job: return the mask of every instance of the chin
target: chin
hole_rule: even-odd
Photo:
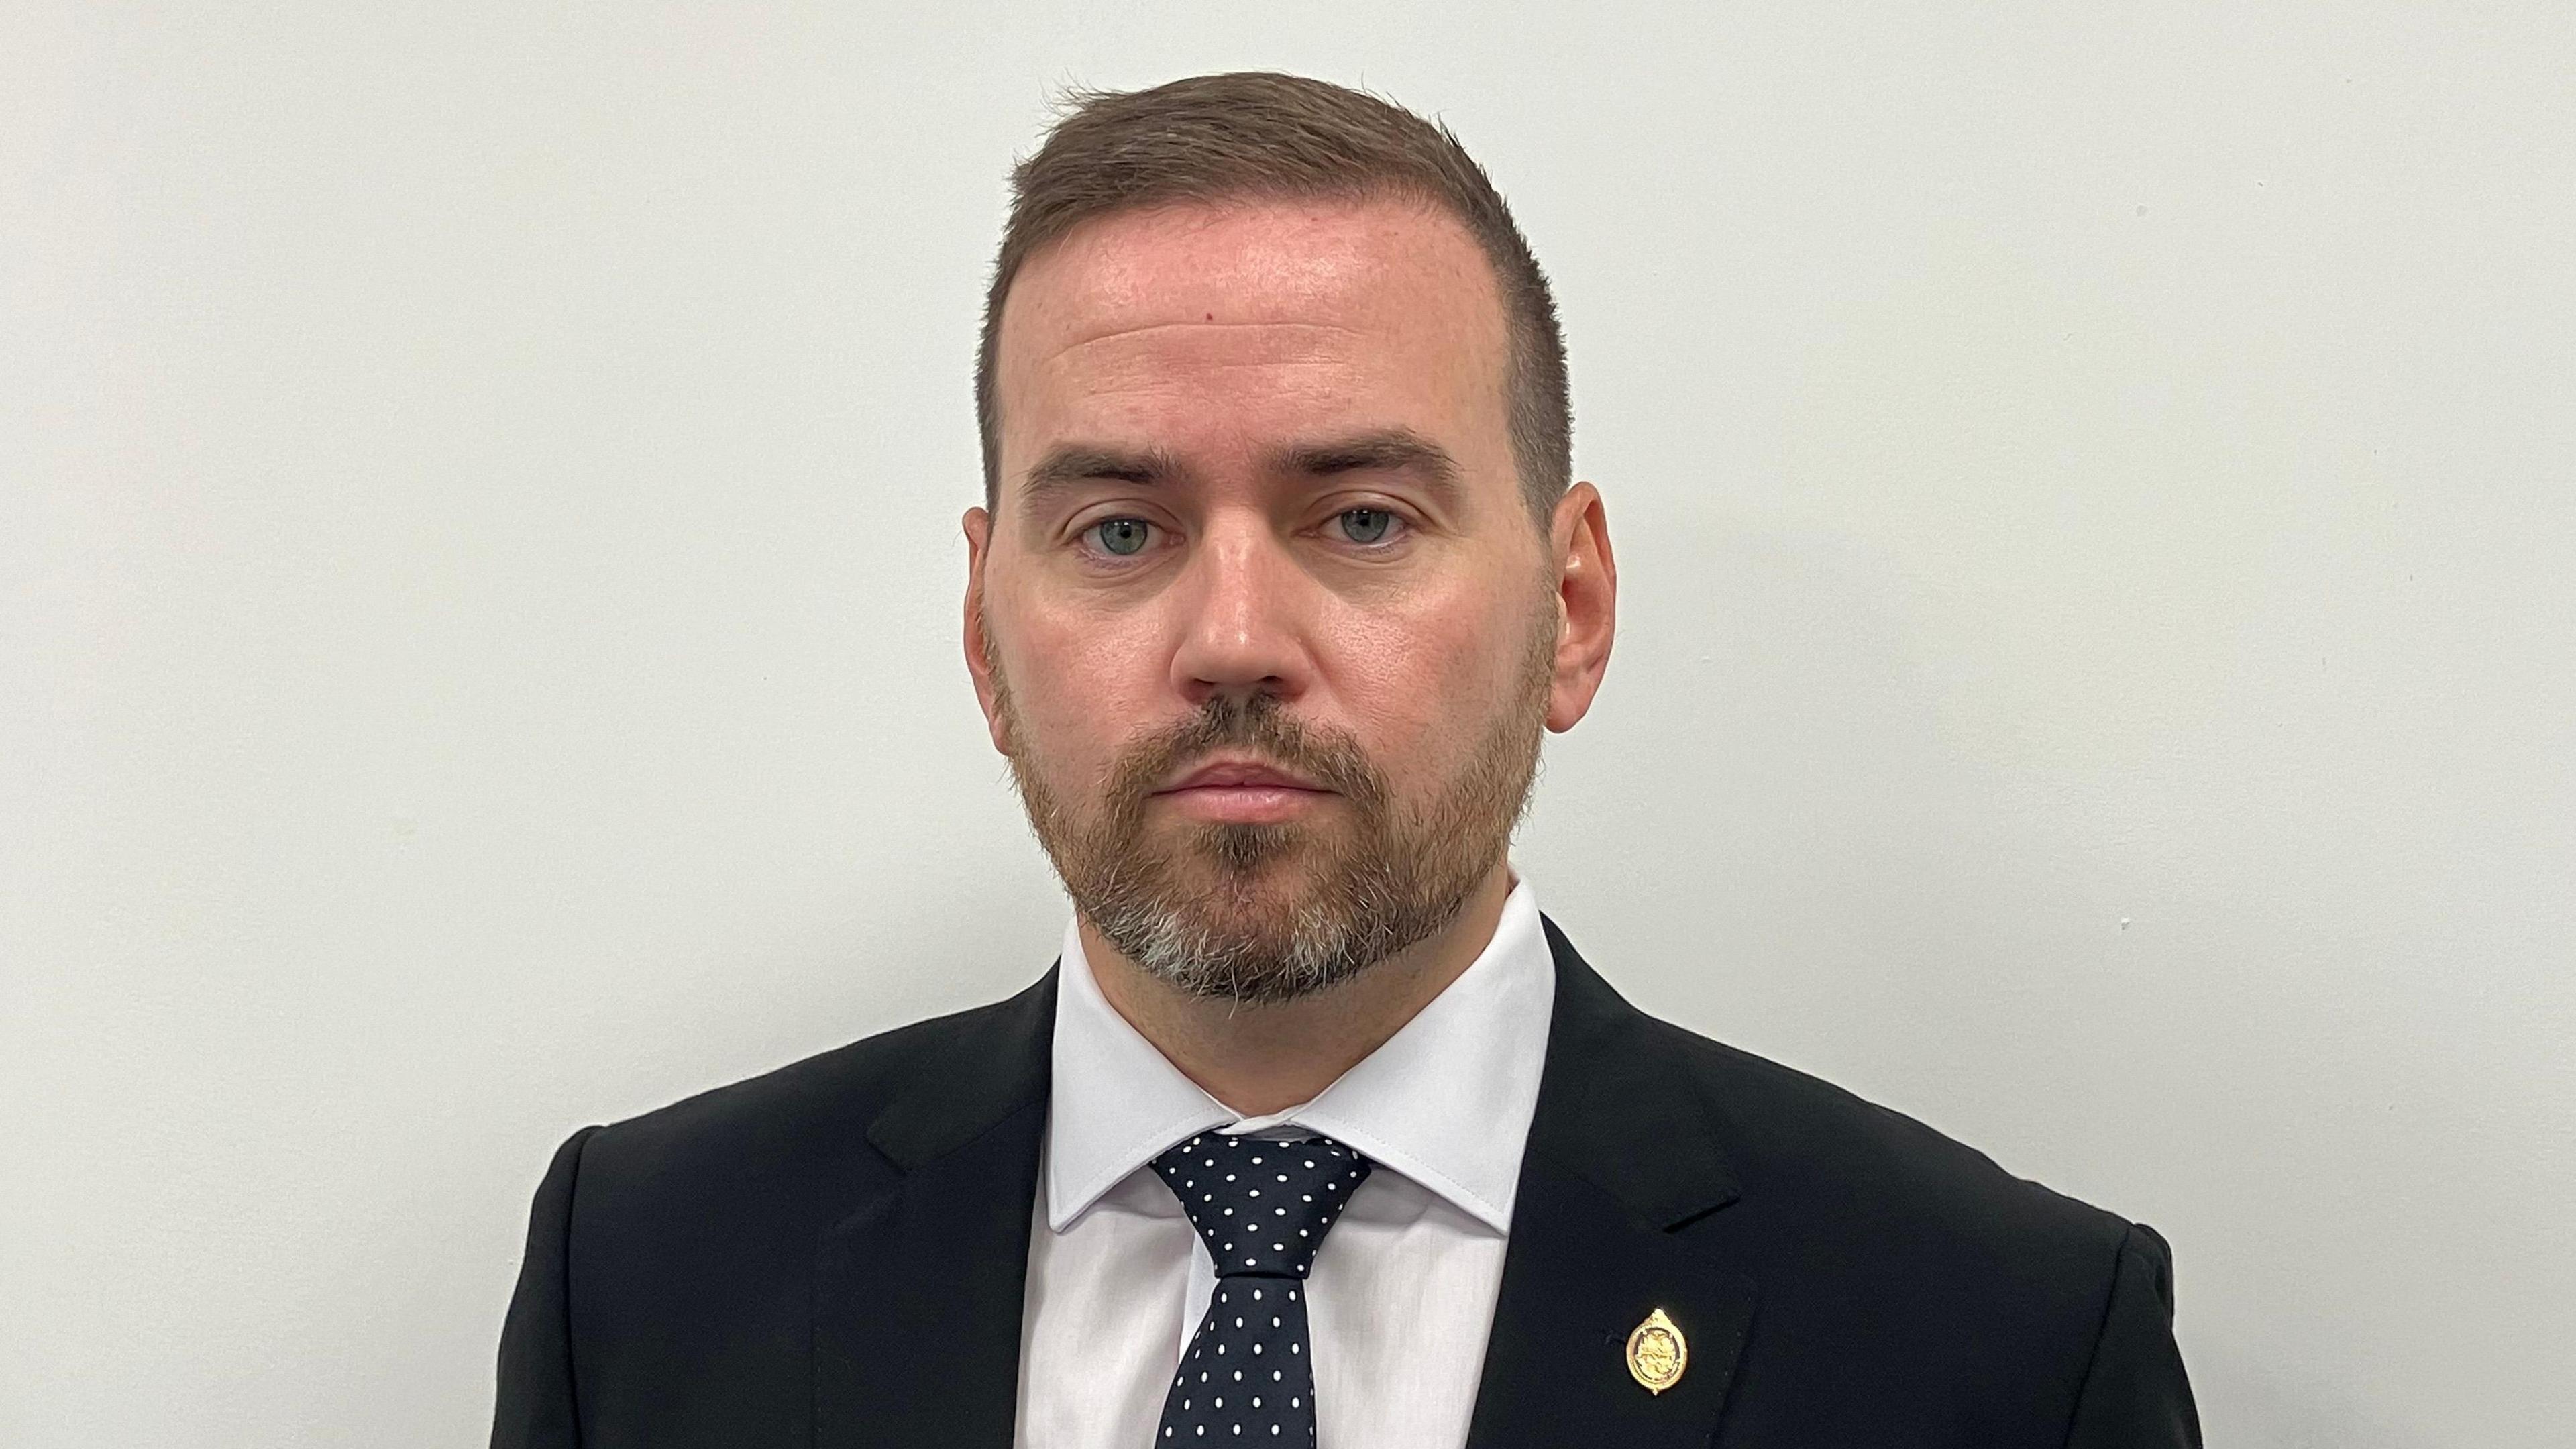
[[[1355,951],[1345,923],[1264,911],[1257,920],[1236,913],[1221,920],[1194,919],[1191,912],[1165,916],[1120,945],[1141,968],[1190,994],[1248,1005],[1281,1004],[1326,991],[1365,971],[1375,958]]]
[[[1288,907],[1320,890],[1335,873],[1336,863],[1349,858],[1348,843],[1329,838],[1326,833],[1304,823],[1226,824],[1199,825],[1168,859],[1176,859],[1186,874],[1197,878],[1211,897],[1237,899],[1249,906],[1260,900]]]

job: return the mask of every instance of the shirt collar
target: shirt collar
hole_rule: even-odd
[[[1385,1043],[1308,1102],[1283,1112],[1251,1119],[1224,1106],[1179,1071],[1102,997],[1073,922],[1065,931],[1052,1048],[1052,1082],[1045,1163],[1048,1226],[1061,1233],[1113,1187],[1174,1143],[1205,1130],[1257,1130],[1285,1124],[1328,1135],[1421,1185],[1499,1233],[1508,1232],[1525,1141],[1535,1106],[1554,994],[1553,961],[1529,884],[1520,880],[1509,893],[1492,939],[1468,968]]]

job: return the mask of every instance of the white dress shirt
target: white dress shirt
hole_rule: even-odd
[[[1214,1264],[1171,1192],[1147,1164],[1165,1149],[1202,1130],[1331,1136],[1377,1164],[1326,1237],[1307,1284],[1319,1449],[1449,1449],[1466,1441],[1501,1274],[1525,1140],[1536,1102],[1553,1002],[1554,966],[1529,885],[1516,881],[1492,938],[1469,968],[1384,1044],[1304,1105],[1250,1119],[1218,1102],[1176,1068],[1102,997],[1074,925],[1065,930],[1052,1047],[1052,1087],[1029,1255],[1017,1413],[1020,1449],[1150,1449],[1173,1372],[1214,1291]]]

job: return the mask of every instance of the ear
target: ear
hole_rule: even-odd
[[[1600,495],[1592,483],[1580,482],[1569,489],[1553,511],[1548,538],[1557,585],[1560,627],[1546,721],[1549,731],[1569,730],[1585,716],[1604,676],[1614,640],[1617,584],[1615,563]]]
[[[1001,704],[1001,686],[994,665],[993,642],[987,633],[985,615],[985,570],[990,552],[992,518],[984,508],[968,508],[961,520],[969,552],[969,569],[964,601],[963,640],[966,661],[995,749],[1007,757],[1013,750]]]

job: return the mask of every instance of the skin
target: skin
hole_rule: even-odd
[[[1505,320],[1490,267],[1460,224],[1411,201],[1250,201],[1127,212],[1088,223],[1030,259],[1005,300],[997,366],[1000,486],[994,509],[968,509],[964,652],[996,747],[1077,800],[1096,790],[1125,745],[1192,717],[1214,693],[1270,693],[1296,718],[1347,733],[1401,797],[1450,779],[1518,700],[1532,620],[1555,627],[1543,723],[1563,732],[1586,714],[1608,662],[1615,626],[1616,571],[1597,489],[1575,484],[1541,527],[1523,500],[1507,431]],[[1248,1004],[1184,992],[1128,961],[1085,918],[1077,924],[1104,996],[1212,1097],[1250,1115],[1306,1102],[1381,1044],[1468,967],[1490,939],[1513,879],[1500,853],[1447,927],[1339,985],[1287,1002]],[[1329,830],[1345,805],[1328,790],[1205,789],[1155,795],[1148,828],[1179,831],[1198,821],[1299,819]],[[1447,466],[1341,444],[1391,438],[1428,446]],[[1142,548],[1118,557],[1097,524],[1142,520]],[[1296,891],[1293,864],[1262,888]],[[1382,533],[1356,508],[1392,514]],[[992,664],[1008,679],[1008,719]]]

